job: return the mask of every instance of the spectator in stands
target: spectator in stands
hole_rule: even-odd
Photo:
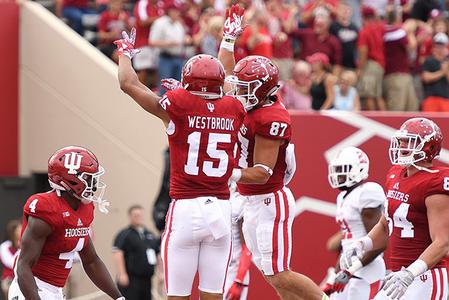
[[[334,86],[334,100],[332,104],[333,109],[343,111],[360,111],[361,108],[359,95],[354,85],[357,83],[357,77],[355,71],[346,70],[342,72],[339,81],[339,83]]]
[[[133,66],[136,71],[140,81],[146,85],[148,80],[148,73],[156,70],[158,62],[158,50],[149,46],[149,34],[151,26],[155,20],[164,14],[164,2],[161,0],[138,0],[134,8],[134,15],[136,19],[136,38],[135,47],[140,49],[140,53],[135,56],[133,60]],[[152,87],[154,84],[150,84]]]
[[[218,55],[219,44],[220,44],[222,37],[222,33],[224,20],[222,16],[213,16],[209,17],[207,14],[207,20],[203,14],[200,18],[200,22],[199,31],[193,37],[193,41],[194,45],[198,47],[198,52],[211,55],[215,57]]]
[[[303,59],[315,53],[323,53],[329,58],[330,64],[334,65],[334,73],[338,74],[339,73],[342,61],[342,51],[340,41],[334,36],[329,33],[330,21],[331,21],[329,15],[323,14],[315,16],[313,29],[308,28],[295,30],[291,33],[294,37],[298,38],[301,44],[300,58]]]
[[[363,27],[359,33],[358,46],[358,60],[357,71],[359,79],[358,89],[360,96],[365,101],[365,108],[368,110],[385,110],[386,108],[382,93],[382,82],[384,73],[385,61],[383,46],[383,23],[378,20],[375,10],[369,6],[363,6],[362,9]]]
[[[433,38],[434,34],[441,32],[447,34],[449,27],[448,22],[441,12],[437,10],[433,10],[429,19],[428,23],[432,24],[430,29],[429,27],[426,33],[428,37],[423,40],[420,51],[420,55],[421,63],[423,63],[426,58],[432,54]]]
[[[271,59],[273,52],[273,40],[268,29],[268,15],[265,9],[257,9],[251,18],[249,24],[245,29],[238,41],[239,44],[247,49],[249,55],[259,55],[267,57]]]
[[[327,10],[331,15],[332,17],[335,16],[339,0],[310,0],[305,4],[302,10],[301,17],[301,21],[305,24],[313,24],[314,20],[314,18],[318,15],[322,13],[323,9]]]
[[[277,0],[271,0],[266,3],[267,10],[269,14],[268,28],[270,33],[273,38],[273,61],[279,68],[279,78],[284,81],[291,78],[293,61],[293,44],[292,37],[286,34],[289,21],[295,11],[290,9],[291,7]]]
[[[430,12],[434,9],[438,10],[442,8],[439,2],[439,0],[415,0],[411,11],[411,18],[420,20],[424,22],[426,22],[430,16]]]
[[[413,32],[407,32],[402,26],[400,16],[396,10],[393,9],[387,13],[386,18],[387,24],[385,25],[384,42],[385,66],[385,75],[383,83],[383,87],[387,108],[389,111],[416,111],[420,108],[413,84],[413,79],[410,73],[409,51],[413,52],[416,51],[416,39]]]
[[[158,83],[160,96],[164,93],[161,84],[160,80],[166,78],[173,78],[179,80],[181,79],[181,70],[185,58],[184,56],[185,46],[192,43],[191,37],[187,35],[181,19],[181,8],[177,1],[165,1],[165,14],[156,20],[151,27],[149,42],[151,46],[156,47],[160,50],[158,67],[159,79]]]
[[[328,55],[319,52],[307,57],[307,62],[311,64],[312,72],[311,76],[312,82],[310,91],[312,99],[312,110],[323,110],[330,109],[334,101],[335,94],[334,93],[334,86],[337,81],[337,77],[330,73],[330,65]]]
[[[113,41],[119,39],[123,30],[129,30],[131,26],[129,22],[129,15],[123,8],[123,4],[122,0],[109,0],[108,9],[101,14],[98,23],[98,33],[99,43],[98,47],[104,54],[112,59],[117,63],[118,62],[118,58],[116,50],[117,47],[113,44]]]
[[[157,256],[160,251],[160,239],[154,236],[143,224],[143,208],[139,205],[133,205],[128,210],[129,226],[119,232],[115,239],[113,247],[113,258],[116,266],[118,287],[125,298],[135,300],[151,300],[151,281],[157,261]]]
[[[336,36],[340,42],[342,47],[342,67],[348,69],[355,69],[356,67],[355,63],[356,57],[357,42],[358,34],[358,30],[355,24],[351,20],[353,12],[351,6],[346,2],[341,2],[339,3],[336,15],[336,19],[330,27],[330,33]]]
[[[6,228],[6,238],[4,242],[0,244],[0,261],[3,268],[3,272],[1,278],[1,289],[3,294],[4,299],[8,299],[8,291],[14,277],[14,272],[13,267],[15,258],[18,253],[18,250],[20,246],[21,224],[21,220],[12,220],[7,223]]]
[[[89,7],[89,0],[56,0],[56,6],[55,8],[57,17],[63,17],[67,19],[72,29],[82,36],[84,35],[84,29],[82,21],[83,15],[88,14],[94,14],[96,13],[95,9]]]
[[[448,51],[449,37],[444,33],[439,32],[435,35],[433,39],[434,44],[432,48],[432,55],[426,59],[422,67],[422,76],[425,98],[422,104],[422,111],[433,112],[449,112],[449,70]]]
[[[311,74],[312,70],[310,64],[304,61],[299,61],[293,64],[292,71],[291,79],[286,81],[281,88],[280,92],[281,92],[284,105],[289,109],[306,110],[311,110],[311,101],[310,90],[312,83],[311,78]]]

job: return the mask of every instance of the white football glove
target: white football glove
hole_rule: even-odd
[[[385,284],[383,289],[386,293],[392,300],[396,299],[400,299],[405,293],[407,289],[414,281],[414,277],[412,273],[403,267],[400,271],[395,272],[391,272],[385,279]]]
[[[363,256],[364,252],[363,248],[363,244],[357,240],[356,240],[348,247],[341,253],[340,260],[340,268],[346,270],[350,268],[355,260],[360,260]]]
[[[234,46],[235,42],[238,37],[243,31],[243,25],[242,27],[244,12],[244,8],[240,8],[237,3],[226,10],[226,16],[225,22],[223,28],[223,38],[220,47],[232,52],[234,51]]]
[[[136,49],[134,48],[136,36],[136,30],[134,27],[131,29],[130,36],[126,31],[122,31],[122,39],[114,41],[114,43],[117,47],[118,52],[119,56],[124,55],[132,59],[136,54],[140,52],[140,49]]]

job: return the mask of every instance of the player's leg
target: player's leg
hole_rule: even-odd
[[[372,287],[378,286],[378,284],[379,283],[371,285],[366,281],[360,278],[352,278],[348,283],[348,284],[345,288],[345,289],[347,293],[347,300],[370,300],[376,293],[371,293]]]
[[[199,280],[200,300],[222,300],[227,272],[231,256],[232,247],[231,236],[231,208],[230,201],[218,200],[218,206],[221,210],[225,221],[230,231],[225,235],[217,239],[215,239],[212,233],[201,242],[198,265]]]
[[[198,212],[195,206],[188,200],[180,200],[171,202],[167,215],[166,228],[163,235],[161,245],[161,254],[164,268],[165,284],[167,295],[167,299],[172,300],[176,300],[189,299],[193,282],[198,266],[199,244],[193,240],[192,227],[192,222],[195,218],[195,214]]]
[[[262,258],[262,270],[266,279],[277,291],[280,295],[282,299],[296,299],[319,300],[323,299],[323,293],[319,287],[309,278],[301,274],[290,271],[290,263],[292,247],[292,234],[291,230],[294,217],[295,201],[291,191],[286,187],[274,193],[266,203],[261,209],[257,231],[257,239]]]

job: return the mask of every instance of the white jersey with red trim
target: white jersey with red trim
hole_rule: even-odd
[[[343,251],[354,241],[368,234],[367,233],[362,218],[362,211],[366,208],[374,208],[381,207],[383,212],[386,203],[386,199],[383,188],[378,184],[374,182],[366,182],[356,187],[349,191],[342,191],[337,197],[337,204],[336,221],[340,226],[343,237],[342,242]],[[385,273],[385,265],[382,257],[380,254],[375,260],[355,273],[356,276],[364,279],[369,283],[375,282],[381,279]]]

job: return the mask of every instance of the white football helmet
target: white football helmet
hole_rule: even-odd
[[[341,150],[334,159],[330,162],[328,167],[329,169],[328,179],[330,184],[332,188],[346,187],[350,187],[368,178],[369,166],[369,160],[367,155],[363,151],[358,148],[354,147],[348,147]]]

